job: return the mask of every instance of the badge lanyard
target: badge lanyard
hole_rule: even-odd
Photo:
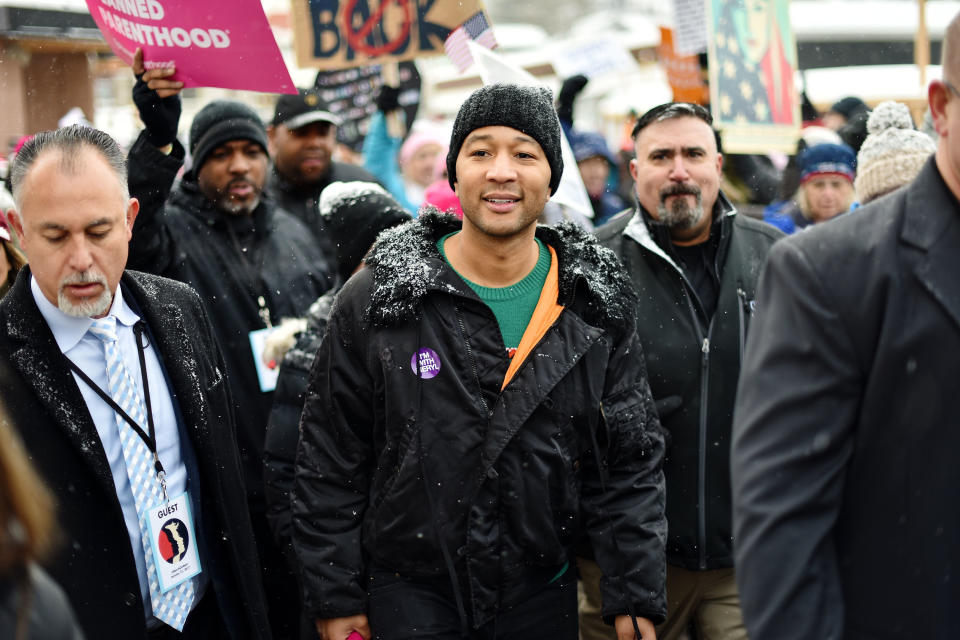
[[[153,455],[155,471],[161,486],[164,501],[169,503],[166,484],[166,475],[158,455],[154,421],[152,411],[145,359],[145,348],[144,339],[145,323],[141,320],[134,324],[133,329],[136,338],[149,432],[144,432],[141,426],[134,420],[118,405],[114,399],[97,384],[69,358],[65,357],[71,369],[119,415],[123,418],[143,441]]]
[[[258,264],[252,264],[240,243],[235,231],[228,220],[226,225],[233,244],[242,263],[249,279],[250,287],[249,291],[255,295],[258,306],[258,315],[263,323],[268,328],[272,328],[271,315],[265,297],[261,292],[261,288],[258,285],[265,257],[265,247],[260,247]],[[250,247],[250,252],[253,252],[256,236],[256,231],[254,231],[254,241]]]

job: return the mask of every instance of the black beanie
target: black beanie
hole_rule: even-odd
[[[254,110],[240,102],[225,100],[216,100],[208,104],[194,117],[190,130],[190,149],[194,174],[197,173],[209,154],[217,147],[226,142],[241,139],[256,142],[267,152],[268,147],[266,130],[260,118]]]
[[[380,233],[384,230],[411,220],[412,216],[377,183],[354,181],[350,182],[333,182],[322,190],[319,202],[319,210],[325,229],[335,246],[337,269],[342,281],[346,281],[360,263]]]
[[[849,96],[836,101],[828,111],[838,113],[848,120],[858,113],[869,111],[869,107],[860,98]]]
[[[456,178],[456,161],[463,142],[472,131],[487,126],[505,126],[513,128],[535,139],[544,151],[551,169],[550,191],[552,196],[559,185],[563,169],[560,126],[553,104],[553,94],[548,88],[505,84],[493,84],[478,89],[462,104],[454,123],[447,159],[448,181],[453,189]]]

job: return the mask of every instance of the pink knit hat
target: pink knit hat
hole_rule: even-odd
[[[458,197],[445,178],[436,181],[426,189],[424,196],[424,204],[432,205],[444,212],[455,214],[458,218],[463,219],[463,211]]]
[[[418,131],[412,131],[401,147],[399,158],[401,166],[406,164],[415,153],[422,147],[428,144],[432,144],[442,148],[446,143],[438,137],[430,132]]]

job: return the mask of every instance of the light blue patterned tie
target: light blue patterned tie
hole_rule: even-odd
[[[177,630],[182,630],[194,598],[193,582],[188,579],[165,593],[161,592],[150,542],[150,531],[147,523],[148,510],[161,502],[163,498],[160,482],[155,472],[153,455],[145,442],[118,412],[114,413],[138,518],[146,565],[153,616]],[[125,364],[117,342],[116,320],[112,315],[95,320],[89,331],[103,342],[105,354],[109,393],[120,408],[147,432],[146,412],[142,393]]]

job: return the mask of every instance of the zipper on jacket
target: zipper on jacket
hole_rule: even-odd
[[[698,514],[699,542],[698,549],[700,570],[706,570],[706,475],[707,425],[708,382],[709,376],[710,335],[713,324],[711,320],[707,336],[703,338],[701,349],[701,387],[699,437],[698,468],[698,499],[699,505]]]
[[[479,379],[477,364],[469,341],[466,333],[461,310],[459,306],[455,304],[455,308],[460,331],[466,348],[467,355],[471,363],[472,370],[478,389],[479,396],[484,412],[485,416],[489,421],[490,411],[485,399],[483,388]]]
[[[698,479],[698,557],[700,570],[706,570],[706,459],[708,407],[710,338],[712,334],[713,318],[710,318],[705,332],[700,320],[699,313],[693,300],[702,308],[702,304],[697,296],[692,284],[681,269],[675,265],[671,265],[680,277],[682,287],[687,295],[687,305],[700,342],[701,358],[701,378],[699,424]]]
[[[739,300],[738,310],[739,324],[739,347],[740,361],[742,365],[745,349],[746,332],[745,315],[745,310],[748,304],[746,292],[738,285],[737,292]]]

